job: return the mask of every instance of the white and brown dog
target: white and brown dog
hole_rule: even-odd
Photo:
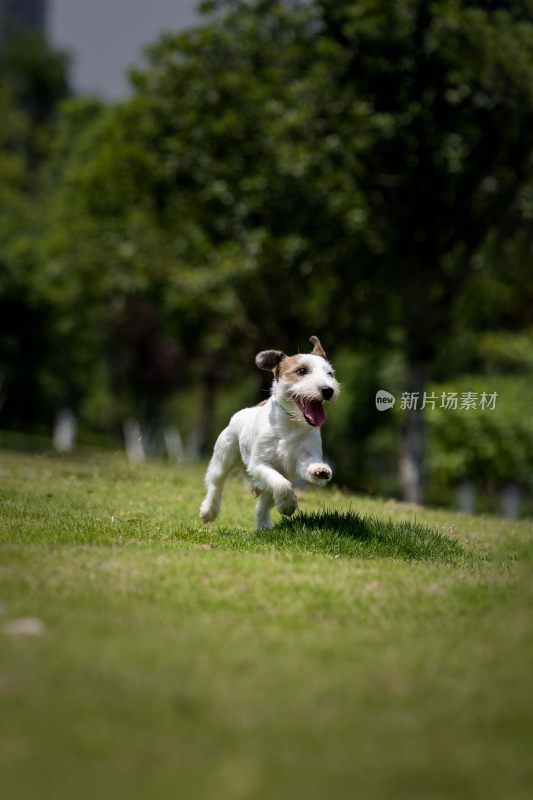
[[[205,478],[207,494],[200,508],[200,516],[204,522],[213,521],[219,513],[225,479],[234,467],[243,465],[259,498],[256,508],[256,523],[258,530],[272,527],[271,510],[274,505],[282,515],[291,515],[297,509],[297,500],[292,484],[303,481],[323,487],[331,480],[332,470],[323,460],[320,430],[326,419],[322,401],[334,400],[341,391],[333,370],[317,337],[313,336],[310,340],[314,346],[312,353],[289,356],[278,350],[261,351],[254,361],[260,369],[273,370],[274,376],[270,398],[257,406],[243,409],[235,414],[218,438]]]

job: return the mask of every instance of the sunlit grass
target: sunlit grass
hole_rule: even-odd
[[[254,499],[243,481],[231,479],[219,523],[207,527],[196,516],[203,491],[201,466],[128,465],[119,454],[94,454],[84,459],[4,453],[0,453],[0,719],[0,770],[5,798],[130,798],[148,800],[171,797],[276,800],[321,800],[327,798],[527,798],[531,779],[533,636],[531,626],[533,539],[529,524],[456,514],[347,495],[333,488],[300,496],[301,511],[288,520],[278,516],[272,531],[254,531]],[[32,637],[9,633],[11,622],[28,617],[40,620],[43,632]]]
[[[373,516],[362,516],[352,510],[342,511],[326,508],[319,511],[297,514],[290,518],[283,519],[270,531],[256,532],[255,536],[261,541],[273,543],[278,547],[304,552],[323,553],[329,555],[356,558],[397,558],[409,560],[438,561],[476,560],[479,556],[463,547],[458,541],[428,526],[409,519],[395,520]]]

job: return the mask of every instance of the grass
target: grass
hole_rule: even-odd
[[[455,539],[437,530],[412,520],[395,520],[370,516],[363,517],[350,508],[346,511],[327,509],[305,513],[299,512],[292,517],[282,519],[272,531],[256,532],[254,539],[275,544],[276,548],[356,558],[390,557],[411,560],[443,561],[474,560],[479,558],[476,553],[465,548]]]
[[[462,515],[347,495],[334,488],[301,496],[301,512],[264,533],[252,530],[254,499],[240,480],[230,481],[219,525],[204,526],[196,516],[202,493],[202,470],[196,467],[130,466],[118,455],[91,454],[83,459],[5,452],[0,452],[0,795],[7,800],[81,798],[262,800],[381,799],[530,798],[532,786],[533,710],[533,628],[531,624],[533,533],[530,523]],[[40,636],[13,635],[12,622],[24,617],[38,618],[45,628]]]

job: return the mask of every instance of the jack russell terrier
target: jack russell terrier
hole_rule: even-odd
[[[274,377],[270,398],[254,407],[242,409],[235,414],[217,439],[205,478],[207,494],[200,508],[200,516],[205,523],[214,520],[220,511],[224,483],[230,471],[239,466],[243,466],[259,499],[256,508],[256,529],[272,528],[271,509],[275,506],[282,515],[292,515],[298,506],[293,484],[303,481],[323,487],[331,480],[332,470],[323,460],[320,429],[327,419],[322,402],[336,399],[340,390],[334,371],[318,338],[314,335],[310,339],[314,346],[311,353],[288,356],[278,349],[259,352],[254,361],[261,370],[273,371]]]

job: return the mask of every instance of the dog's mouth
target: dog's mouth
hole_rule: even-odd
[[[294,396],[294,400],[298,406],[308,424],[318,428],[322,427],[326,421],[326,415],[321,401],[309,401],[301,400]]]

